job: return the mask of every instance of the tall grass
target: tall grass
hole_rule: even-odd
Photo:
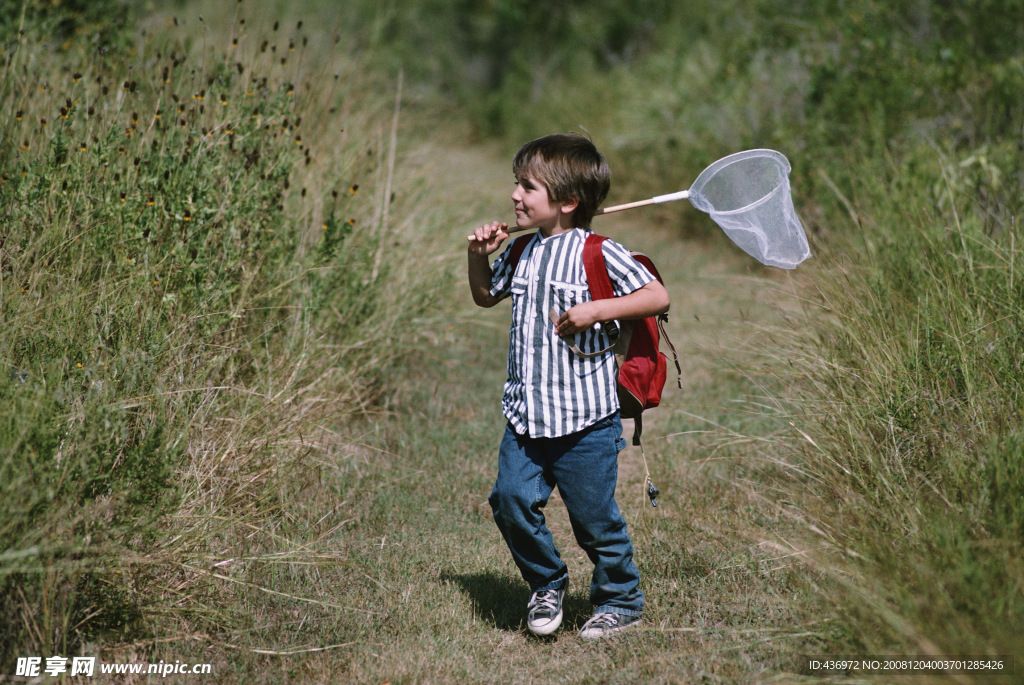
[[[0,466],[3,494],[0,498],[0,669],[26,654],[64,654],[106,641],[121,641],[174,632],[215,631],[229,619],[212,598],[259,582],[234,576],[243,556],[284,555],[291,563],[313,551],[293,548],[274,532],[304,514],[284,503],[299,497],[341,445],[335,432],[342,418],[369,409],[392,360],[407,351],[415,336],[395,336],[408,313],[422,311],[443,279],[419,269],[416,259],[432,254],[410,237],[417,220],[415,178],[395,157],[401,108],[395,76],[380,81],[313,17],[247,21],[241,3],[223,11],[149,18],[140,30],[129,24],[113,43],[88,40],[101,32],[74,32],[63,46],[47,43],[49,24],[26,21],[9,44],[2,63],[0,289]],[[314,514],[327,529],[338,522],[320,510]]]
[[[830,599],[846,607],[841,620],[854,647],[876,654],[896,649],[906,653],[1010,655],[1020,653],[1024,611],[1021,523],[1024,519],[1024,478],[1020,430],[1024,386],[1019,234],[1020,180],[1008,178],[981,203],[978,191],[977,156],[958,159],[924,146],[917,154],[864,175],[851,204],[863,242],[848,255],[835,255],[815,283],[818,305],[803,322],[808,328],[790,357],[789,370],[799,377],[798,422],[803,447],[795,464],[805,476],[787,489],[799,495],[808,532],[815,531],[814,565],[828,574]],[[992,220],[1003,213],[1012,218],[1005,223]],[[852,256],[862,254],[868,259],[854,264]]]

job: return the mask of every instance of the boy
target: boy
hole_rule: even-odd
[[[489,308],[509,296],[512,300],[508,372],[501,406],[508,422],[499,451],[498,476],[489,500],[496,522],[524,579],[531,587],[527,626],[534,635],[549,635],[560,627],[568,576],[542,512],[556,484],[566,506],[576,540],[595,565],[589,594],[595,612],[579,632],[582,639],[598,639],[638,624],[644,604],[630,538],[614,498],[618,452],[624,447],[616,387],[616,361],[611,348],[618,320],[642,318],[668,311],[669,297],[663,286],[620,245],[606,239],[602,248],[616,298],[591,300],[581,256],[591,220],[610,187],[610,172],[606,161],[589,140],[577,134],[556,134],[524,144],[512,163],[517,184],[512,196],[518,229],[538,228],[537,233],[517,239],[527,242],[513,271],[508,249],[489,266],[489,258],[509,235],[507,223],[496,222],[476,228],[468,247],[468,277],[475,304]],[[586,356],[579,356],[569,349],[573,342]]]

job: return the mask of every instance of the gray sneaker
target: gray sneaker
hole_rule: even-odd
[[[601,612],[593,615],[583,626],[579,633],[579,637],[584,640],[596,640],[610,636],[628,628],[640,625],[642,617],[610,612]]]
[[[528,604],[528,618],[527,625],[529,630],[534,634],[544,636],[554,633],[561,624],[563,616],[562,602],[566,591],[564,588],[537,592],[533,593]]]

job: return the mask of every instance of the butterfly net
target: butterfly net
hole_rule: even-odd
[[[788,175],[791,168],[785,156],[773,150],[758,149],[744,151],[722,158],[705,169],[689,188],[689,199],[696,208],[709,214],[735,244],[763,264],[790,270],[811,255],[803,228],[793,206]]]

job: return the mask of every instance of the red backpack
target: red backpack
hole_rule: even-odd
[[[620,334],[614,346],[618,367],[618,393],[621,417],[634,420],[633,445],[639,445],[642,431],[642,413],[645,409],[658,407],[667,376],[667,357],[659,350],[662,336],[672,353],[677,372],[677,384],[681,388],[681,370],[676,351],[664,329],[667,313],[638,320],[620,322]],[[608,238],[590,233],[585,242],[582,257],[591,295],[594,300],[612,298],[614,294],[602,250],[602,243]],[[510,262],[513,272],[532,236],[527,236],[514,241],[511,246]],[[662,278],[651,260],[641,253],[631,252],[632,256],[662,282]],[[590,356],[579,351],[575,345],[570,345],[578,356]]]

